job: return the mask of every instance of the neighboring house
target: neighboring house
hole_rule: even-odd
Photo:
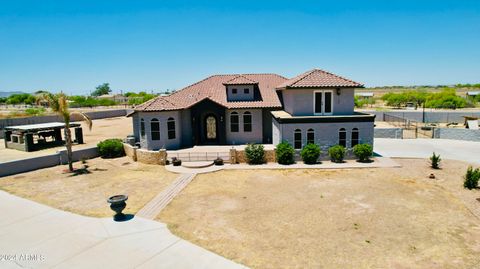
[[[128,103],[128,97],[124,96],[120,94],[104,94],[106,95],[102,95],[95,97],[98,99],[105,99],[114,101],[118,103]]]
[[[167,96],[160,96],[137,106],[132,114],[135,140],[144,148],[151,150],[184,148],[196,145],[233,145],[251,143],[279,144],[284,139],[298,149],[310,142],[316,143],[325,148],[340,143],[348,148],[358,143],[366,143],[373,144],[374,115],[358,113],[354,112],[354,88],[364,87],[363,85],[318,69],[314,69],[290,80],[275,74],[248,74],[214,75]]]

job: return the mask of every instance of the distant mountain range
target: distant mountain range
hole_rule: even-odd
[[[11,95],[15,94],[19,94],[24,93],[19,91],[4,92],[0,91],[0,98],[3,97],[9,97]]]

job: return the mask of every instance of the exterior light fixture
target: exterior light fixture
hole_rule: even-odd
[[[341,94],[341,89],[339,88],[336,89],[336,94],[339,95]]]

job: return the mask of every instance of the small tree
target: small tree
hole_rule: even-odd
[[[440,155],[436,155],[434,151],[433,154],[430,158],[431,163],[431,167],[434,169],[439,169],[439,167],[441,160]]]
[[[68,163],[70,172],[73,172],[72,142],[72,137],[70,127],[70,123],[71,117],[77,115],[81,117],[81,119],[87,122],[89,129],[93,128],[92,127],[92,121],[89,116],[84,113],[80,112],[69,112],[68,97],[63,93],[55,94],[47,93],[40,96],[37,101],[39,102],[46,101],[51,109],[64,119],[65,127],[65,135],[67,154]]]
[[[341,145],[336,145],[329,148],[328,152],[332,162],[340,163],[343,162],[346,151],[345,147],[344,147]]]
[[[286,164],[286,165],[295,163],[294,162],[295,149],[288,143],[288,142],[284,141],[277,145],[275,152],[276,152],[276,158],[278,163],[281,164]]]
[[[466,174],[464,177],[464,188],[471,189],[477,188],[480,177],[480,170],[479,168],[473,169],[470,165],[467,170]]]
[[[313,164],[317,163],[317,161],[321,153],[320,147],[316,144],[312,143],[309,143],[302,149],[300,153],[303,161],[306,164]]]
[[[373,153],[373,147],[369,144],[358,144],[353,148],[353,152],[360,162],[367,162],[372,155]]]
[[[107,94],[109,94],[111,91],[109,84],[110,83],[104,83],[96,87],[96,90],[90,95],[95,96],[99,96]]]
[[[249,164],[261,164],[265,162],[265,154],[263,145],[259,144],[248,144],[246,148],[245,149],[247,160]]]

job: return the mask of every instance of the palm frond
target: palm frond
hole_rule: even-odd
[[[90,117],[86,114],[82,112],[72,112],[70,115],[72,118],[76,116],[82,117],[81,118],[81,120],[85,121],[87,123],[89,130],[91,130],[93,125],[93,122]]]

